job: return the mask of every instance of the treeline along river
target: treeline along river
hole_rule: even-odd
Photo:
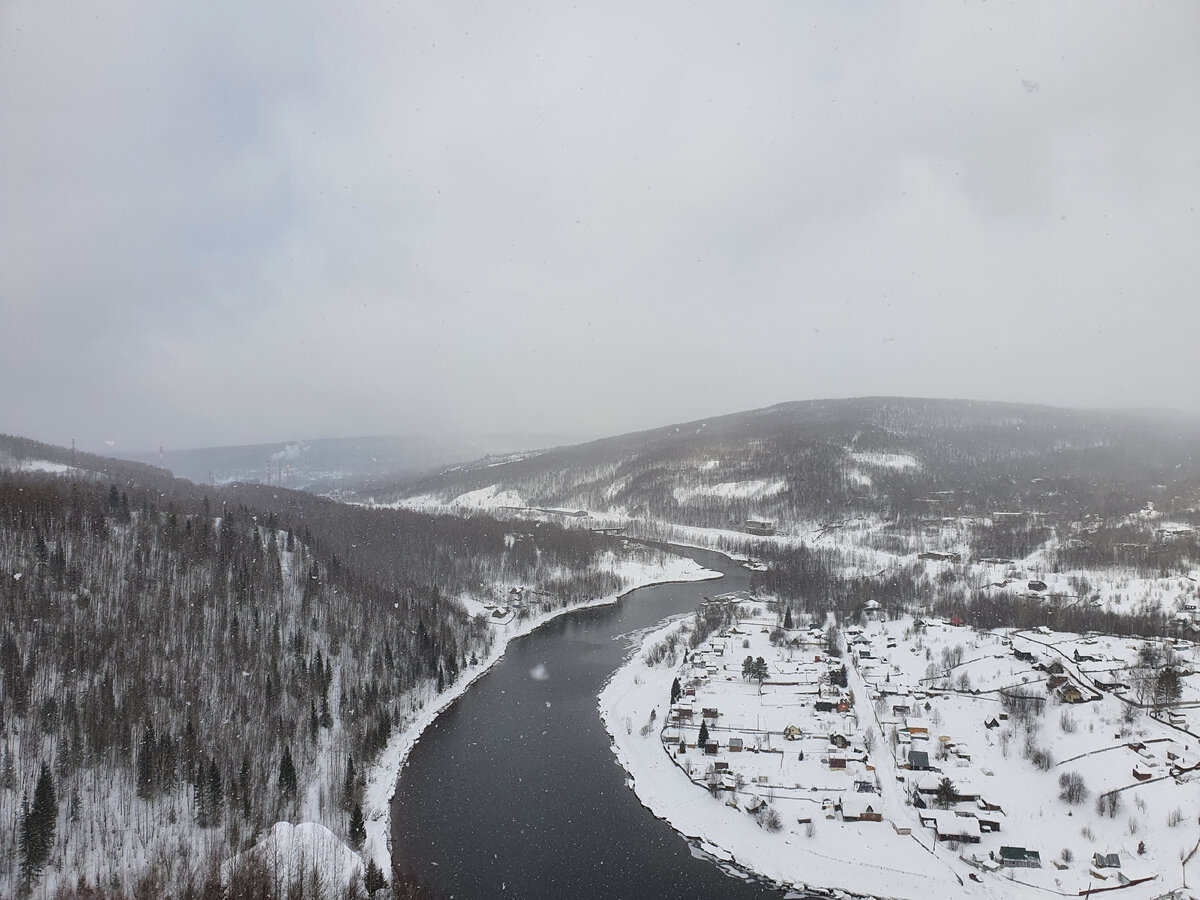
[[[510,896],[524,900],[612,900],[616,898],[779,898],[779,893],[763,885],[730,877],[708,860],[695,857],[682,837],[641,805],[610,750],[610,739],[597,713],[597,695],[629,651],[624,635],[696,607],[703,595],[748,588],[748,571],[718,553],[681,549],[705,567],[725,574],[719,581],[653,586],[634,590],[617,605],[569,613],[509,645],[504,658],[437,719],[414,748],[403,771],[392,807],[394,860],[439,891],[464,900]]]

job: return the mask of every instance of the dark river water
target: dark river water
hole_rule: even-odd
[[[404,767],[392,807],[394,860],[421,879],[455,898],[606,898],[778,898],[782,895],[767,886],[730,877],[710,861],[694,857],[684,839],[640,805],[610,749],[610,739],[597,713],[597,695],[629,651],[621,635],[695,608],[701,596],[748,588],[748,571],[717,553],[681,550],[708,568],[726,573],[722,580],[641,588],[616,605],[567,614],[509,645],[504,657],[422,734]]]

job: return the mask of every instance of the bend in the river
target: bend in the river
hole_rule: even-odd
[[[679,613],[694,610],[704,595],[748,588],[749,572],[723,555],[708,551],[674,548],[725,576],[722,580],[643,587],[630,593],[617,605],[570,612],[509,645],[503,658],[430,726],[413,749],[401,776],[392,807],[393,857],[404,868],[452,897],[605,900],[616,898],[779,898],[777,891],[756,882],[732,878],[708,860],[696,857],[684,839],[641,805],[611,751],[611,741],[597,713],[597,694],[628,654],[626,635]]]

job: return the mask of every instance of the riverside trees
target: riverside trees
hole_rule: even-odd
[[[99,860],[100,874],[129,871],[126,862],[201,839],[235,852],[276,819],[305,813],[347,837],[354,805],[363,803],[360,773],[386,744],[393,728],[417,713],[438,676],[451,683],[470,659],[487,656],[491,631],[447,597],[517,577],[505,538],[513,527],[486,517],[468,520],[350,507],[282,489],[215,491],[135,467],[119,482],[18,472],[0,474],[0,735],[5,761],[0,777],[0,815],[18,831],[28,818],[29,855],[0,857],[0,896],[15,892],[23,873],[35,882],[40,860],[70,872],[85,859]],[[592,566],[601,542],[559,527],[528,527],[538,563],[520,565],[524,580],[548,603],[563,603],[616,590],[615,577]],[[50,832],[34,786],[46,761],[64,811]],[[356,762],[351,801],[341,803],[350,755]],[[285,752],[291,760],[295,783],[280,778]]]

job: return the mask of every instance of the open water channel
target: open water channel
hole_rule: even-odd
[[[651,898],[774,898],[781,894],[767,885],[729,876],[709,860],[697,857],[684,839],[641,805],[610,750],[611,742],[597,711],[597,694],[628,653],[626,635],[679,613],[694,610],[703,596],[748,588],[749,572],[720,553],[679,549],[705,567],[725,574],[719,581],[653,586],[634,590],[616,605],[569,613],[509,645],[503,658],[435,721],[422,736],[404,767],[392,806],[394,859],[433,887],[458,899],[493,898],[600,900]]]

